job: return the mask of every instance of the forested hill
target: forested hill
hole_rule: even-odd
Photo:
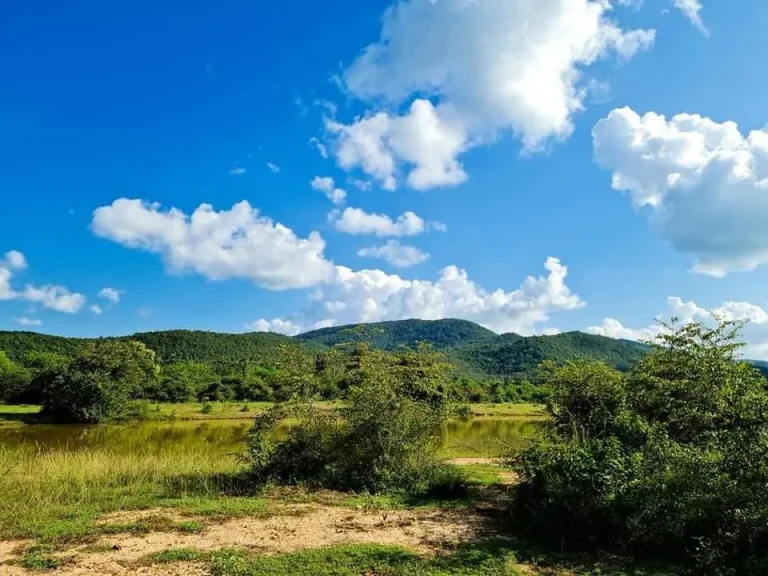
[[[344,326],[327,328],[301,334],[295,338],[308,342],[313,342],[328,346],[358,341],[364,339],[377,349],[392,350],[403,347],[414,347],[420,342],[428,342],[436,349],[441,350],[483,342],[488,342],[498,338],[497,334],[475,323],[463,320],[453,319],[430,321],[412,319],[408,320]]]
[[[516,334],[499,335],[476,324],[460,320],[441,320],[437,321],[405,320],[364,325],[329,328],[306,333],[293,338],[269,333],[229,334],[180,330],[140,333],[119,338],[141,341],[156,353],[161,362],[168,364],[181,361],[208,363],[246,360],[267,367],[273,367],[287,345],[294,346],[308,354],[333,346],[365,339],[377,348],[388,350],[414,346],[419,342],[425,342],[446,353],[462,372],[474,376],[506,376],[532,373],[541,361],[549,359],[558,362],[580,359],[600,360],[620,369],[626,369],[645,353],[646,347],[637,343],[575,332],[549,336],[522,337]],[[0,332],[0,347],[12,360],[25,364],[30,352],[51,352],[70,357],[88,340],[53,336],[27,332]]]

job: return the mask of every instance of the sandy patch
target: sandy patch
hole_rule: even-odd
[[[55,572],[64,576],[142,574],[149,576],[204,575],[207,571],[198,564],[176,564],[137,567],[137,563],[149,555],[173,548],[195,548],[203,550],[218,550],[224,548],[244,548],[263,554],[287,553],[302,549],[354,543],[369,543],[404,546],[427,554],[448,545],[466,541],[488,533],[489,528],[483,516],[466,510],[458,511],[434,510],[371,512],[316,505],[298,505],[285,508],[285,514],[262,519],[254,518],[240,518],[206,526],[202,532],[196,534],[157,532],[141,535],[120,534],[101,537],[96,543],[116,547],[114,551],[94,553],[81,546],[59,554],[67,562]],[[163,516],[164,510],[149,510],[109,516],[110,521],[136,521],[148,516]],[[2,566],[9,576],[28,574],[25,570]]]
[[[501,458],[473,458],[458,458],[447,460],[446,463],[461,466],[469,465],[486,464],[494,464],[499,465],[505,461]]]

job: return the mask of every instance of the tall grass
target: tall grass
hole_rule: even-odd
[[[86,534],[93,529],[95,518],[106,512],[121,509],[135,509],[161,505],[169,500],[211,498],[243,491],[240,476],[244,469],[235,457],[214,449],[141,453],[116,452],[110,449],[91,449],[78,451],[56,450],[42,450],[34,447],[10,448],[0,446],[0,537],[40,536],[45,537]]]

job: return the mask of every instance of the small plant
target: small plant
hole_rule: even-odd
[[[471,419],[473,414],[471,406],[467,404],[463,404],[454,408],[454,413],[459,420],[467,421]]]
[[[213,406],[210,402],[206,402],[202,405],[201,410],[201,414],[212,414],[214,410]]]
[[[204,552],[195,548],[177,548],[175,549],[169,549],[155,554],[150,557],[150,561],[157,563],[187,562],[200,560],[204,557]]]
[[[21,566],[26,569],[40,571],[54,570],[62,564],[61,560],[50,555],[54,550],[51,546],[36,545],[27,549],[20,562]]]
[[[249,412],[249,408],[247,404],[245,404],[240,408],[240,412],[242,413],[246,413]]]

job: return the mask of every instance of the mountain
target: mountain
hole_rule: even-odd
[[[186,360],[206,363],[247,359],[263,366],[273,366],[285,346],[296,346],[310,354],[336,345],[367,339],[376,349],[393,350],[425,342],[442,351],[457,365],[459,372],[475,376],[506,376],[532,373],[542,360],[564,361],[582,359],[599,360],[624,371],[647,351],[647,347],[638,343],[575,332],[549,336],[523,337],[513,333],[500,335],[469,321],[449,319],[435,321],[408,320],[326,328],[291,337],[268,333],[228,334],[199,331],[177,330],[141,333],[119,338],[141,341],[154,351],[162,362],[171,363]],[[89,340],[46,335],[29,332],[0,332],[0,348],[14,361],[22,362],[29,351],[50,352],[71,356]]]
[[[200,331],[173,330],[167,331],[149,332],[114,338],[119,339],[140,341],[155,352],[160,360],[166,364],[181,361],[211,362],[221,360],[237,360],[248,359],[266,366],[272,365],[279,354],[282,345],[299,346],[310,351],[316,350],[318,346],[299,343],[291,337],[270,333],[229,334]],[[0,331],[0,348],[13,360],[22,363],[27,352],[52,352],[66,356],[73,356],[81,346],[94,339],[81,339],[46,335],[29,332],[10,332]]]
[[[464,367],[479,374],[505,376],[515,374],[532,374],[543,360],[551,360],[558,363],[577,360],[596,360],[601,361],[620,370],[627,370],[649,350],[642,344],[625,340],[619,340],[578,332],[570,332],[551,336],[541,336],[523,337],[513,334],[501,335],[492,340],[460,347],[453,350],[451,355]]]
[[[475,323],[463,320],[453,319],[430,321],[411,319],[405,320],[325,328],[298,335],[296,338],[306,342],[312,342],[326,346],[332,346],[367,339],[374,348],[389,350],[405,347],[414,347],[420,342],[429,342],[435,349],[442,350],[458,346],[491,341],[498,338],[497,334]]]

